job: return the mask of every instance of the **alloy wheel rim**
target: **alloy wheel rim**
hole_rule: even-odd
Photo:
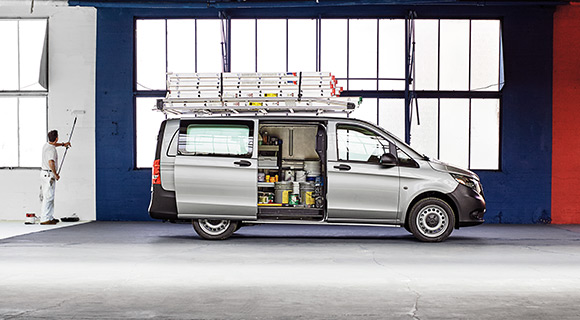
[[[447,229],[449,222],[448,216],[446,211],[441,207],[437,205],[430,205],[425,207],[421,210],[417,216],[416,222],[419,230],[421,234],[425,236],[430,238],[434,238],[439,236],[443,234]]]

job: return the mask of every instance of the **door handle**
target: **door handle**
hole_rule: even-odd
[[[234,164],[242,167],[246,167],[251,166],[251,162],[246,160],[242,160],[234,162]]]
[[[343,170],[347,171],[351,169],[352,168],[348,165],[344,164],[339,164],[341,165],[335,166],[333,167],[340,170]]]

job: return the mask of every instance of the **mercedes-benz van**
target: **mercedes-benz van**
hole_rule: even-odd
[[[226,239],[243,226],[269,223],[345,225],[402,226],[421,241],[435,242],[444,240],[457,228],[482,224],[486,207],[482,187],[478,176],[473,172],[446,164],[422,155],[387,131],[370,123],[355,119],[312,116],[218,116],[169,119],[162,123],[159,131],[153,171],[152,192],[149,213],[152,218],[172,221],[191,220],[195,230],[203,239]]]

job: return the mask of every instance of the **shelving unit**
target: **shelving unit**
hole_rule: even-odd
[[[258,182],[257,185],[259,188],[273,188],[275,187],[275,183],[267,182]]]
[[[259,145],[258,148],[259,151],[272,151],[276,152],[279,151],[280,147],[280,145]]]

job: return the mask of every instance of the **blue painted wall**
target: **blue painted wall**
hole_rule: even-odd
[[[420,6],[411,8],[417,11],[420,17],[480,17],[499,18],[503,20],[504,55],[506,84],[504,89],[501,121],[501,172],[478,172],[482,178],[488,203],[487,221],[493,223],[536,223],[550,217],[551,196],[552,78],[552,9],[529,7],[454,7],[450,6],[434,7]],[[133,26],[135,17],[217,17],[216,9],[150,9],[103,7],[98,9],[97,24],[96,113],[96,176],[97,220],[149,220],[147,211],[150,194],[150,170],[134,170],[135,122],[133,99]],[[308,16],[337,17],[403,17],[408,8],[375,6],[370,7],[287,9],[230,10],[228,14],[238,17],[278,17],[282,14],[300,17]]]

